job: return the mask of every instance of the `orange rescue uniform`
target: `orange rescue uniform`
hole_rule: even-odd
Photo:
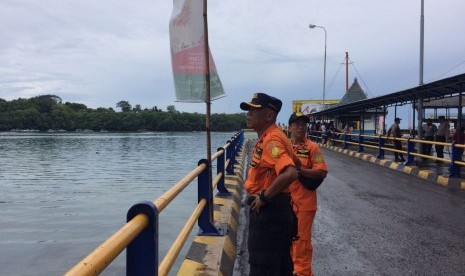
[[[313,249],[311,240],[312,236],[312,226],[317,208],[317,197],[316,190],[312,191],[305,188],[298,179],[290,185],[291,194],[294,205],[293,209],[298,219],[298,233],[299,239],[293,242],[291,250],[294,266],[294,271],[300,276],[308,276],[313,275],[311,267],[312,259],[312,253]],[[327,171],[327,167],[322,153],[319,147],[314,143],[311,140],[305,139],[305,142],[298,145],[293,145],[293,151],[302,163],[302,168],[320,169]]]
[[[284,169],[289,166],[295,166],[291,156],[292,152],[292,146],[285,134],[278,128],[276,124],[273,124],[263,133],[257,142],[250,164],[247,179],[245,183],[245,188],[249,194],[256,194],[267,189]],[[282,192],[289,193],[289,188],[285,188]]]
[[[293,271],[291,254],[290,254],[292,243],[292,215],[291,198],[288,186],[278,194],[268,199],[270,201],[262,207],[259,212],[250,212],[249,217],[249,224],[248,247],[249,253],[250,275],[282,275],[291,276]],[[274,124],[264,131],[257,141],[250,164],[250,168],[248,172],[247,179],[244,186],[249,194],[257,194],[264,190],[268,189],[278,176],[289,166],[295,166],[292,157],[292,146],[286,135]]]

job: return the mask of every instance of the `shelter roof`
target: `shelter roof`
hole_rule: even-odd
[[[455,108],[459,106],[459,95],[455,95],[450,97],[437,99],[427,100],[423,102],[423,108]],[[462,96],[462,104],[465,104],[465,96]]]
[[[446,98],[456,96],[460,92],[464,92],[465,88],[465,73],[440,80],[412,88],[389,94],[372,98],[339,105],[335,107],[326,109],[313,114],[314,116],[331,115],[339,115],[343,113],[359,112],[378,107],[409,104],[421,99],[428,101]]]

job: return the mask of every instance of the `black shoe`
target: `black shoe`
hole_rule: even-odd
[[[396,162],[403,162],[399,159],[397,158],[393,161]]]

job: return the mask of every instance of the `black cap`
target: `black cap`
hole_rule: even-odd
[[[288,124],[289,125],[290,125],[294,122],[300,119],[305,121],[305,123],[309,123],[310,120],[309,117],[301,113],[292,113],[289,119]]]
[[[394,121],[400,121],[402,119],[397,117],[396,117]]]
[[[268,95],[264,93],[255,93],[252,98],[251,102],[242,102],[239,107],[243,110],[247,110],[251,107],[258,108],[268,107],[272,109],[277,112],[278,114],[281,109],[282,105],[282,101],[274,97]]]

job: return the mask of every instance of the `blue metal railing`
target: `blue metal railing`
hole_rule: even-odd
[[[239,131],[222,147],[212,156],[211,161],[217,160],[217,173],[213,182],[209,161],[205,159],[200,160],[197,167],[154,202],[146,201],[139,202],[130,208],[127,215],[127,223],[97,248],[66,273],[66,275],[95,275],[100,273],[127,247],[126,270],[126,275],[167,275],[179,253],[188,235],[197,221],[200,235],[225,235],[225,229],[218,229],[215,225],[213,217],[213,188],[217,188],[218,192],[217,196],[227,197],[232,195],[225,186],[225,174],[234,174],[234,166],[237,162],[236,157],[244,142],[244,131]],[[196,176],[198,180],[198,205],[162,262],[158,265],[159,214]]]
[[[313,140],[322,143],[328,142],[332,144],[339,144],[342,149],[347,149],[351,146],[358,146],[358,152],[364,152],[364,147],[378,150],[378,152],[375,154],[378,159],[385,159],[385,151],[403,153],[407,155],[407,159],[405,165],[413,165],[416,157],[420,157],[450,164],[449,165],[449,178],[461,177],[461,167],[465,165],[461,158],[465,147],[463,144],[438,142],[423,140],[417,140],[410,138],[398,138],[382,136],[367,135],[352,133],[334,133],[334,136],[327,139],[326,140],[322,137],[321,132],[313,132],[309,137]],[[418,147],[422,148],[424,144],[447,146],[451,148],[449,158],[439,158],[434,156],[418,153],[415,144],[421,145]],[[406,143],[406,151],[402,150],[398,150],[391,147],[386,146],[386,141],[393,141],[395,140],[399,140]]]

